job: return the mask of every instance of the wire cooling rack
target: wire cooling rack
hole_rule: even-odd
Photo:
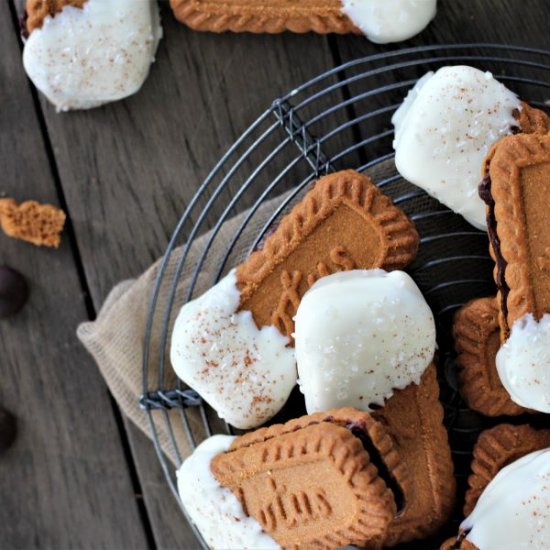
[[[393,163],[391,116],[415,81],[426,72],[450,64],[468,64],[493,73],[503,83],[535,106],[544,107],[550,95],[550,52],[528,48],[485,44],[461,45],[432,46],[394,51],[354,60],[324,73],[277,99],[224,154],[200,187],[179,221],[162,260],[151,299],[144,342],[142,406],[148,418],[154,444],[171,489],[178,499],[174,466],[161,450],[161,434],[166,434],[169,453],[178,464],[184,459],[177,433],[183,433],[192,447],[212,433],[229,433],[230,428],[219,420],[197,394],[175,380],[169,361],[170,331],[181,305],[209,287],[262,242],[285,212],[298,200],[317,177],[338,169],[353,168],[369,174],[415,222],[421,236],[420,256],[408,270],[422,290],[437,319],[441,396],[456,470],[459,508],[469,469],[471,449],[480,431],[501,420],[490,420],[468,409],[458,395],[450,330],[454,311],[469,299],[495,294],[487,236],[398,176]],[[407,545],[402,548],[438,548],[441,539],[456,531],[460,509],[440,539]],[[277,420],[303,414],[302,399],[296,391]],[[244,212],[229,236],[222,226],[229,218]],[[194,248],[191,242],[210,229]],[[170,409],[179,409],[179,415],[169,414]],[[196,530],[197,543],[205,546]]]

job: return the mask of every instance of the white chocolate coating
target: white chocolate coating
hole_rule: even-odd
[[[485,206],[478,193],[483,160],[491,146],[503,136],[511,133],[513,127],[518,126],[513,111],[521,109],[521,103],[517,96],[496,80],[490,73],[466,66],[441,67],[436,73],[429,73],[419,80],[392,118],[395,129],[394,148],[396,152],[395,161],[399,173],[407,180],[423,189],[479,229],[487,229]]]
[[[418,384],[424,371],[433,359],[436,342],[435,326],[432,313],[415,283],[406,273],[399,271],[388,272],[377,270],[356,270],[336,273],[318,280],[304,296],[296,314],[295,343],[300,388],[304,394],[308,413],[326,410],[333,407],[351,406],[363,410],[369,410],[369,404],[383,405],[396,388],[402,389],[413,383]]]
[[[466,539],[472,542],[480,550],[547,550],[550,546],[550,449],[531,453],[503,468],[487,486],[480,497],[472,513],[461,523],[461,529],[468,531]]]
[[[23,61],[26,72],[37,88],[61,111],[90,108],[126,97],[139,90],[147,76],[162,34],[157,3],[151,0],[87,0],[82,9],[68,6],[54,16],[45,18],[42,28],[36,29],[31,33],[24,47]]]
[[[403,41],[414,36],[423,30],[436,15],[437,0],[342,0],[342,11],[363,33],[371,41],[377,43],[387,43]]]
[[[198,298],[184,305],[180,311],[176,321],[171,343],[171,361],[176,374],[187,384],[196,390],[217,412],[219,416],[237,428],[247,429],[259,426],[276,414],[283,406],[296,383],[297,375],[293,348],[287,347],[289,339],[272,326],[257,328],[250,311],[237,312],[240,300],[240,295],[236,285],[236,277],[234,269],[216,285]]]
[[[546,314],[537,322],[531,314],[527,314],[513,324],[509,338],[501,347],[497,354],[496,360],[497,370],[502,383],[514,402],[524,407],[550,414],[550,314]]]
[[[240,503],[231,490],[220,485],[210,470],[211,461],[217,455],[228,450],[235,436],[216,435],[207,439],[197,447],[191,456],[186,459],[177,471],[178,490],[180,498],[187,512],[211,549],[218,550],[233,548],[254,550],[259,549],[279,549],[280,547],[270,536],[263,531],[260,524],[253,518],[246,515]]]

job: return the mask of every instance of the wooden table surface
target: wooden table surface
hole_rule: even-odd
[[[0,549],[53,548],[192,548],[197,547],[166,485],[150,441],[120,415],[93,361],[74,336],[77,323],[95,316],[111,287],[121,279],[136,276],[162,253],[178,219],[202,179],[227,147],[276,97],[337,63],[388,49],[428,43],[494,42],[550,49],[550,5],[547,0],[441,0],[438,15],[427,31],[405,44],[381,47],[355,36],[282,35],[274,36],[200,34],[174,21],[166,1],[161,6],[164,35],[151,74],[140,92],[127,100],[89,111],[58,114],[31,86],[22,68],[18,18],[22,10],[22,0],[0,1],[0,194],[20,200],[33,199],[60,205],[69,215],[60,250],[41,249],[0,235],[0,262],[22,271],[33,287],[30,301],[19,315],[0,322],[0,403],[18,416],[19,434],[15,445],[0,458]]]

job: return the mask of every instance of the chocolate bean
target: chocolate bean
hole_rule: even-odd
[[[0,318],[4,318],[12,315],[16,313],[24,306],[28,299],[29,293],[29,288],[25,279],[20,273],[6,266],[0,266]]]
[[[17,429],[17,425],[15,417],[7,410],[0,406],[0,453],[2,453],[8,449],[13,443],[16,437]]]

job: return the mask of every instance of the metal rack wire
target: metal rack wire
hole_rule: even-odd
[[[535,105],[543,106],[550,95],[550,52],[529,48],[483,44],[467,44],[414,48],[383,53],[352,61],[327,71],[279,98],[250,126],[222,157],[198,189],[179,222],[169,243],[159,270],[149,309],[144,344],[142,406],[148,418],[154,444],[171,489],[178,499],[173,466],[162,452],[159,436],[160,426],[167,433],[174,456],[180,463],[182,458],[169,409],[178,409],[180,422],[192,447],[198,439],[228,428],[217,422],[199,395],[175,382],[167,361],[171,327],[182,304],[198,295],[198,281],[202,278],[201,286],[211,286],[237,262],[258,246],[284,213],[302,196],[309,184],[322,174],[344,168],[353,168],[373,175],[377,184],[416,222],[421,236],[420,254],[409,270],[434,311],[438,328],[439,364],[441,392],[460,492],[464,490],[473,444],[479,432],[494,423],[465,407],[457,391],[450,330],[453,312],[471,298],[495,294],[486,235],[474,229],[459,217],[401,178],[393,165],[391,116],[410,87],[426,72],[447,64],[467,64],[490,71],[510,88]],[[232,234],[227,236],[221,226],[239,212],[245,212]],[[302,413],[299,396],[287,405],[287,416]],[[198,251],[192,247],[193,240],[210,228]],[[437,548],[439,541],[435,540],[405,548]],[[201,430],[192,427],[190,413],[199,414]],[[223,214],[212,220],[211,213],[214,206]],[[456,528],[459,512],[448,531]],[[251,239],[249,226],[256,227]]]

